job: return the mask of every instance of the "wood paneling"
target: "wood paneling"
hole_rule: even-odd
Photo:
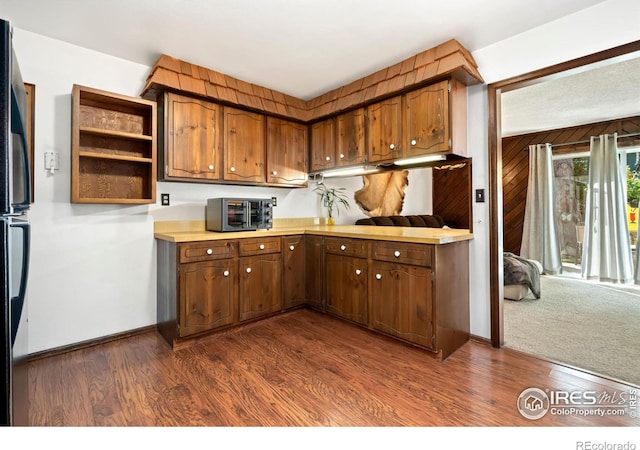
[[[448,225],[454,228],[473,230],[472,207],[472,200],[471,196],[472,186],[472,167],[470,159],[466,159],[458,164],[450,164],[440,167],[434,167],[432,181],[433,197],[433,214],[439,215],[445,219]]]
[[[372,333],[339,320],[307,310],[299,310],[216,334],[178,352],[172,351],[157,333],[151,332],[35,361],[29,362],[30,390],[33,394],[29,421],[32,426],[448,426],[639,426],[640,420],[629,416],[549,415],[531,422],[520,415],[515,405],[519,395],[526,388],[535,387],[545,390],[592,390],[613,395],[628,394],[630,387],[509,350],[498,350],[477,342],[468,342],[443,363],[426,351]]]
[[[640,116],[636,116],[619,120],[602,122],[573,127],[502,138],[502,170],[504,229],[503,234],[504,250],[519,255],[521,246],[529,168],[528,153],[528,146],[543,143],[562,144],[580,141],[589,141],[591,136],[617,133],[621,135],[640,132]],[[561,146],[553,149],[553,154],[564,154],[589,151],[589,143]],[[621,145],[629,145],[628,141],[621,141]]]

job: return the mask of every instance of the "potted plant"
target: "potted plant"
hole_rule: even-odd
[[[340,206],[344,206],[345,210],[350,208],[349,200],[343,191],[345,191],[345,188],[328,187],[323,183],[321,183],[313,190],[319,195],[321,200],[328,211],[328,224],[333,225],[334,223],[334,218],[333,214],[334,208],[338,216],[339,214]]]

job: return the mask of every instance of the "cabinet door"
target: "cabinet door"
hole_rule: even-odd
[[[306,185],[307,181],[308,159],[308,129],[307,125],[279,119],[267,117],[267,182],[271,184],[288,185]]]
[[[239,270],[240,274],[239,293],[239,321],[245,321],[282,310],[282,258],[280,253],[240,258]]]
[[[390,161],[402,157],[402,98],[399,96],[368,106],[367,111],[367,149],[368,161],[372,163],[377,162]]]
[[[219,170],[221,151],[222,115],[220,106],[212,103],[167,92],[165,96],[165,114],[166,126],[165,131],[166,153],[164,173],[167,178],[171,177],[218,180],[220,176]]]
[[[331,313],[346,319],[362,324],[367,324],[367,263],[365,259],[328,254],[326,258],[326,312]]]
[[[310,172],[315,172],[329,169],[335,167],[336,125],[335,119],[331,118],[311,125],[311,146],[310,153],[311,155]]]
[[[365,136],[364,132],[365,126],[365,122],[364,107],[341,115],[336,118],[337,124],[336,166],[344,166],[358,164],[363,164],[365,161]]]
[[[224,107],[224,135],[225,143],[224,164],[225,168],[224,179],[230,181],[240,181],[262,183],[266,182],[265,171],[265,115]]]
[[[237,259],[228,259],[186,264],[180,266],[180,304],[179,335],[182,337],[234,323],[237,315]]]
[[[403,149],[405,157],[423,155],[433,153],[441,153],[450,151],[449,102],[448,82],[446,80],[418,90],[405,94],[405,102],[403,122]]]
[[[433,348],[433,312],[432,271],[428,268],[373,261],[372,265],[370,281],[372,316],[372,328],[428,348]]]
[[[283,308],[286,309],[301,305],[305,303],[306,296],[305,281],[305,248],[303,236],[283,237],[283,283],[284,287],[283,294]]]

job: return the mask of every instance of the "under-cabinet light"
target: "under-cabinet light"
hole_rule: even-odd
[[[355,176],[378,172],[380,170],[375,167],[366,167],[355,167],[340,169],[336,169],[323,172],[324,178],[336,177]]]
[[[446,156],[437,154],[438,155],[430,155],[418,157],[408,158],[395,161],[394,164],[400,166],[413,165],[431,162],[440,161],[446,160]]]

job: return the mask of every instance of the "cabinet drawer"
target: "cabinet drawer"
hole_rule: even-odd
[[[281,237],[266,237],[264,238],[257,238],[243,239],[239,241],[240,255],[243,256],[255,255],[273,253],[277,253],[281,251]]]
[[[367,257],[367,248],[366,241],[362,240],[345,238],[339,238],[325,237],[325,252],[330,253],[360,257]]]
[[[231,258],[237,256],[237,245],[236,241],[204,241],[202,242],[195,242],[179,244],[179,259],[180,263],[196,262],[216,259]]]
[[[432,263],[432,257],[433,249],[431,245],[423,244],[400,243],[392,242],[376,242],[372,244],[372,258],[376,260],[431,267]]]

